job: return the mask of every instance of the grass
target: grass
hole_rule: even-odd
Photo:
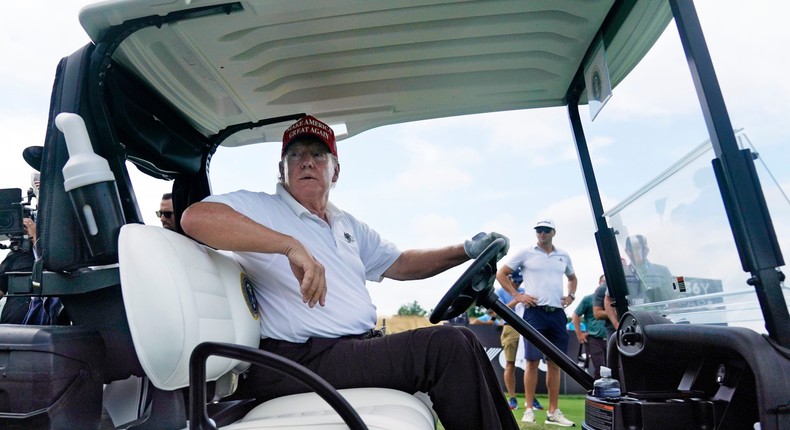
[[[585,395],[561,395],[559,401],[559,406],[566,418],[576,423],[575,429],[580,429],[584,418],[585,402]],[[563,427],[552,425],[545,425],[544,423],[547,413],[546,409],[539,411],[535,410],[536,424],[527,424],[520,421],[524,412],[524,398],[522,394],[517,395],[519,405],[519,409],[512,411],[521,430],[555,430]],[[548,407],[548,399],[546,395],[536,395],[536,397],[542,405],[546,408]],[[437,428],[440,430],[445,430],[440,422]]]

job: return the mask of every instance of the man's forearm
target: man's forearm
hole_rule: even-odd
[[[293,238],[270,229],[241,214],[225,204],[200,202],[192,205],[184,212],[181,221],[181,225],[185,233],[191,237],[209,246],[223,250],[286,254],[293,248],[301,245]]]
[[[614,307],[611,299],[608,295],[604,301],[604,305],[605,311],[609,319],[613,325],[616,330],[619,326],[619,320],[616,309]]]
[[[575,333],[576,333],[577,338],[581,339],[582,338],[581,323],[580,317],[574,312],[573,316],[572,317],[572,321]]]
[[[282,234],[266,227],[241,214],[224,204],[216,203],[195,203],[184,212],[181,224],[185,232],[193,238],[213,247],[224,250],[244,252],[275,253],[286,256],[292,271],[299,283],[303,301],[311,308],[318,304],[325,306],[327,288],[325,274],[325,269],[302,243],[290,236]]]
[[[575,297],[577,286],[578,281],[575,275],[573,275],[573,277],[568,279],[568,293],[569,295],[573,294]]]
[[[462,244],[437,249],[407,250],[401,253],[398,259],[384,272],[384,276],[391,279],[400,280],[405,280],[424,279],[443,272],[451,268],[463,263],[469,259],[465,252]]]
[[[593,306],[593,312],[595,319],[601,320],[605,320],[609,318],[609,317],[604,307],[598,306]]]
[[[514,271],[504,264],[497,272],[496,279],[502,287],[511,297],[515,297],[518,293],[518,289],[510,277],[513,272]]]

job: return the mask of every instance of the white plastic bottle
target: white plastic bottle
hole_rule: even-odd
[[[611,377],[611,369],[603,366],[600,368],[601,378],[594,382],[593,393],[593,397],[606,398],[619,398],[621,395],[621,390],[619,382]]]
[[[77,114],[62,112],[55,119],[55,126],[63,132],[69,154],[69,158],[63,167],[64,188],[71,201],[75,216],[79,220],[83,235],[94,265],[99,265],[117,262],[117,240],[120,228],[126,223],[115,179],[107,160],[98,155],[94,151],[84,120]]]

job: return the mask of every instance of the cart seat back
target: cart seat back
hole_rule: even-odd
[[[142,367],[154,386],[168,391],[189,386],[189,358],[195,346],[206,341],[233,343],[257,348],[260,337],[259,325],[252,307],[248,305],[242,292],[245,278],[242,269],[232,257],[199,244],[185,236],[163,228],[136,224],[127,224],[120,230],[119,251],[121,286],[133,343]],[[220,357],[211,357],[207,364],[207,380],[215,380],[238,365],[237,361]]]

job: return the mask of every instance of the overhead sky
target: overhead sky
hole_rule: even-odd
[[[602,271],[593,235],[594,226],[564,108],[442,119],[372,130],[337,144],[342,171],[331,200],[370,225],[401,248],[434,247],[457,243],[481,231],[498,231],[510,237],[513,250],[535,244],[532,224],[537,218],[552,217],[558,225],[555,244],[570,253],[579,278],[578,296],[592,292]],[[673,23],[633,75],[614,90],[613,97],[591,126],[590,144],[606,208],[611,209],[708,138]],[[786,189],[790,179],[790,132],[787,119],[790,96],[788,73],[790,29],[785,22],[790,6],[782,0],[748,1],[698,0],[696,4],[734,128],[742,128],[778,182]],[[31,170],[22,160],[21,153],[26,146],[43,144],[53,77],[58,60],[89,41],[76,19],[79,8],[91,2],[75,0],[7,2],[0,20],[0,187],[28,189]],[[242,188],[273,192],[279,147],[274,143],[249,147],[218,150],[212,165],[213,192],[219,193]],[[426,281],[369,283],[370,292],[382,316],[393,314],[402,305],[415,301],[430,310],[466,266],[461,267]],[[135,189],[146,223],[157,226],[156,212],[161,194],[170,190],[170,184],[145,177],[132,169]],[[703,233],[685,231],[673,237],[653,236],[653,256],[666,260],[694,253],[688,244],[713,241]],[[654,208],[659,217],[678,216],[698,201],[698,191],[689,190],[688,195],[656,199]],[[779,236],[785,237],[789,217],[773,182],[768,194]],[[702,277],[702,269],[682,269]],[[737,266],[737,261],[726,260],[723,264]],[[705,208],[721,204],[713,199]]]

